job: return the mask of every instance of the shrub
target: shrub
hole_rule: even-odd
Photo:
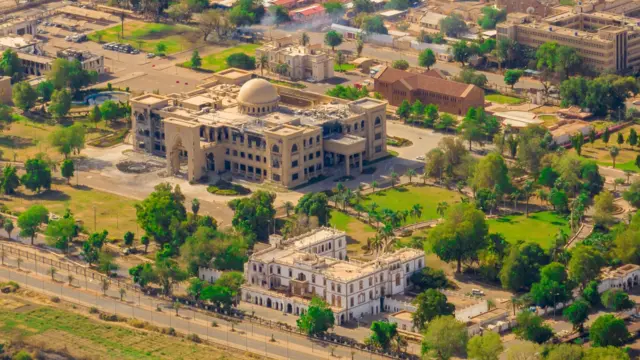
[[[253,70],[256,68],[255,61],[255,57],[250,56],[244,53],[235,53],[227,57],[226,61],[228,66],[242,69],[247,70]]]
[[[188,334],[186,338],[191,341],[196,343],[200,343],[202,342],[198,335],[196,334]]]
[[[217,195],[230,196],[243,195],[247,195],[251,193],[251,190],[245,187],[238,184],[234,184],[226,181],[220,180],[215,185],[211,185],[207,187],[207,192]]]
[[[170,327],[168,328],[164,328],[162,329],[162,333],[168,335],[172,336],[176,336],[177,334],[174,328]]]
[[[106,321],[115,322],[119,320],[117,315],[115,314],[100,313],[99,318],[104,321]]]
[[[94,314],[99,313],[99,310],[95,307],[90,307],[89,312],[90,314]]]
[[[61,301],[59,297],[55,296],[52,296],[50,300],[54,303],[59,303]]]
[[[128,319],[127,322],[132,327],[141,329],[146,327],[147,325],[148,324],[144,321],[136,319]]]

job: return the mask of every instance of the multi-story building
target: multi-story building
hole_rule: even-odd
[[[532,17],[522,13],[516,13],[508,14],[507,21],[497,25],[497,38],[510,38],[521,44],[535,48],[547,42],[553,41],[576,49],[585,64],[589,65],[597,70],[607,70],[621,71],[640,68],[640,18],[629,18],[627,14],[634,14],[640,7],[637,3],[635,7],[603,6],[588,4],[582,6],[578,6],[569,11],[547,17],[535,22]],[[603,11],[588,12],[599,9]],[[626,13],[625,9],[631,10]],[[627,5],[634,5],[633,2]]]
[[[38,55],[22,52],[16,52],[22,64],[25,73],[38,76],[43,75],[52,69],[53,63],[56,58],[63,58],[69,60],[69,61],[76,60],[80,61],[83,69],[87,71],[95,71],[99,74],[104,73],[104,58],[102,55],[98,55],[85,51],[80,51],[72,49],[66,49],[57,52],[56,57],[53,57],[45,55]]]
[[[287,36],[275,40],[257,49],[256,54],[257,59],[264,55],[268,56],[269,62],[269,69],[274,72],[279,64],[287,64],[287,71],[285,75],[293,80],[312,79],[316,81],[321,81],[330,78],[334,76],[334,67],[333,60],[321,47],[321,45],[311,45],[305,46],[294,44],[291,36]]]
[[[343,174],[349,175],[352,169],[362,170],[364,160],[373,160],[386,155],[386,101],[366,98],[350,102],[274,85],[263,79],[253,79],[240,86],[215,80],[198,86],[196,90],[181,94],[159,95],[147,94],[131,99],[133,128],[135,132],[135,149],[167,158],[168,174],[178,174],[185,163],[188,181],[197,181],[206,175],[226,172],[259,181],[268,180],[287,187],[295,187],[331,169],[345,169]],[[233,68],[222,76],[237,78],[246,71]]]
[[[28,35],[35,36],[37,33],[37,18],[38,17],[5,19],[4,16],[0,16],[0,36],[20,35],[18,36]]]
[[[286,240],[276,237],[270,238],[270,247],[252,254],[245,266],[244,274],[246,283],[242,286],[242,300],[251,303],[298,315],[307,310],[310,301],[314,296],[324,299],[330,306],[334,314],[338,325],[364,316],[378,313],[385,310],[385,297],[404,293],[409,285],[409,276],[424,267],[424,252],[416,249],[405,248],[392,253],[380,255],[377,259],[367,262],[346,260],[346,236],[344,232],[328,228],[318,228],[308,233]]]
[[[384,67],[374,77],[374,90],[378,92],[394,106],[399,106],[405,99],[411,103],[419,100],[424,104],[436,104],[441,112],[442,111],[457,115],[465,115],[470,107],[484,107],[484,91],[477,86],[443,79],[437,72],[428,72],[420,74],[396,69],[389,67]]]

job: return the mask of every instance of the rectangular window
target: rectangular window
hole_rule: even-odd
[[[298,167],[298,160],[294,160],[293,162],[292,160],[291,167],[293,168]]]
[[[252,154],[248,154],[247,156],[249,160],[253,160],[253,155]]]
[[[260,155],[256,155],[256,161],[259,161],[257,162],[261,161],[261,159]]]
[[[382,152],[382,146],[378,145],[380,146],[376,146],[375,148],[375,152],[378,153]]]
[[[378,140],[382,138],[382,134],[380,133],[376,133],[375,136],[375,140]]]
[[[292,179],[293,181],[298,180],[299,176],[298,173],[295,173],[292,175]]]
[[[289,269],[288,274],[289,272],[289,277],[293,277],[292,269]]]
[[[241,158],[245,158],[245,153],[244,152],[240,152],[240,156]]]

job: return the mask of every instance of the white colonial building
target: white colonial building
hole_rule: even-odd
[[[344,232],[322,227],[297,237],[285,240],[279,237],[271,237],[269,248],[254,253],[245,265],[245,283],[242,287],[242,297],[244,301],[276,309],[288,313],[299,315],[306,310],[311,299],[315,296],[322,298],[332,307],[338,325],[365,315],[375,314],[385,309],[385,296],[403,293],[408,285],[410,275],[424,267],[424,251],[405,248],[389,254],[384,254],[369,262],[346,260],[346,250],[347,240]]]
[[[610,289],[615,288],[621,289],[625,291],[628,291],[640,283],[640,266],[633,264],[626,264],[617,268],[607,267],[602,269],[600,274],[598,292],[601,293]]]

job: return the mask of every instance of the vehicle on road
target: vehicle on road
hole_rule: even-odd
[[[423,161],[427,158],[423,155],[420,155],[416,157],[416,160]]]
[[[150,59],[155,57],[155,54],[151,53],[147,53],[146,58]]]

